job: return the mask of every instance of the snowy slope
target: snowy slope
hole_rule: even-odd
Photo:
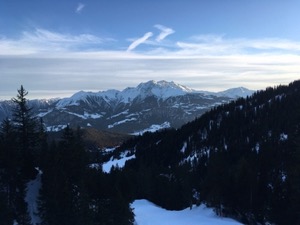
[[[36,225],[40,224],[41,220],[38,214],[38,201],[39,191],[41,187],[41,179],[42,171],[37,168],[38,172],[38,173],[35,179],[27,183],[27,190],[25,198],[25,200],[28,206],[28,211],[31,219],[31,223],[34,225]]]
[[[136,225],[241,225],[241,223],[229,218],[218,217],[213,210],[202,205],[198,207],[194,207],[190,210],[189,208],[179,211],[169,211],[161,208],[146,200],[135,200],[131,206],[134,210]]]
[[[241,97],[246,98],[247,96],[251,96],[253,93],[253,91],[243,87],[239,87],[237,88],[233,88],[220,92],[219,92],[214,95],[219,96],[220,96],[232,98],[236,98]]]

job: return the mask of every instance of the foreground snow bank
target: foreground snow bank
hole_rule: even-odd
[[[42,172],[40,169],[36,168],[38,171],[38,173],[35,179],[27,183],[27,192],[25,198],[26,203],[27,201],[28,207],[28,211],[31,219],[31,223],[34,225],[36,225],[40,223],[41,221],[40,217],[38,215],[38,205],[37,200],[38,202],[39,191],[41,187],[41,180]]]
[[[213,210],[202,205],[198,207],[195,207],[191,210],[188,208],[181,211],[169,211],[161,208],[146,200],[135,200],[131,206],[134,210],[136,225],[213,225],[240,225],[242,224],[232,219],[219,217],[215,214]]]

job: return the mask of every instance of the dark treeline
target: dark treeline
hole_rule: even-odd
[[[24,199],[27,191],[26,186],[28,182],[36,177],[39,171],[42,173],[42,184],[38,199],[39,211],[39,215],[41,219],[41,225],[77,225],[125,224],[133,224],[133,213],[129,206],[129,200],[122,195],[116,182],[109,174],[104,174],[101,170],[89,169],[89,157],[87,152],[84,147],[81,137],[81,129],[73,130],[69,127],[65,129],[61,138],[59,141],[48,141],[43,122],[32,116],[32,109],[28,106],[26,96],[28,93],[22,86],[18,91],[17,97],[13,99],[15,106],[12,120],[6,119],[1,123],[0,134],[0,217],[1,225],[12,225],[14,221],[21,225],[27,225],[31,224],[31,219],[28,213],[28,206]]]
[[[177,130],[167,130],[134,138],[127,142],[113,153],[116,158],[120,152],[126,151],[136,155],[136,159],[127,162],[125,168],[119,172],[119,179],[130,199],[145,198],[167,209],[182,209],[193,204],[205,203],[214,208],[219,215],[233,217],[246,224],[264,224],[268,222],[276,224],[300,224],[300,98],[300,81],[296,81],[287,86],[281,86],[260,91],[245,99],[239,99],[230,103],[216,107],[199,118]]]

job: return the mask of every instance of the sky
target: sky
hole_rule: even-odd
[[[243,86],[250,89],[257,90],[288,83],[300,78],[300,0],[294,0],[150,0],[63,0],[0,0],[0,99],[12,99],[22,84],[29,93],[28,98],[46,98],[70,96],[78,91],[99,91],[111,89],[122,90],[127,87],[135,87],[141,82],[165,80],[174,82],[197,90],[220,91],[230,88]]]

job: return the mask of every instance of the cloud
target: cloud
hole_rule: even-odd
[[[46,52],[65,51],[84,50],[92,48],[97,48],[101,44],[105,42],[112,41],[112,39],[108,39],[100,38],[96,36],[89,34],[81,34],[77,35],[65,34],[54,32],[47,30],[38,28],[33,31],[24,31],[19,39],[14,39],[0,38],[0,55],[13,54],[17,54]]]
[[[146,41],[152,36],[153,36],[153,33],[152,32],[148,32],[142,37],[137,39],[131,43],[127,49],[127,51],[131,51],[133,50],[138,46]]]
[[[122,89],[149,80],[171,80],[195,89],[218,91],[233,87],[244,86],[253,89],[259,89],[280,84],[286,84],[299,78],[300,64],[300,42],[285,39],[267,38],[258,39],[236,38],[227,38],[223,35],[201,35],[192,37],[186,40],[170,41],[166,45],[151,39],[154,33],[148,32],[142,37],[133,41],[126,51],[124,51],[125,46],[107,50],[101,47],[108,40],[89,34],[74,35],[55,32],[43,29],[34,29],[36,30],[23,32],[19,39],[11,39],[4,37],[0,37],[0,51],[1,73],[0,92],[1,98],[15,96],[16,89],[22,84],[29,90],[31,98],[50,97],[57,93],[65,93],[64,96],[69,95],[79,90],[106,90],[111,88]],[[136,52],[131,50],[144,43],[153,45],[150,51],[146,50]]]
[[[76,13],[79,13],[77,14],[81,13],[85,6],[86,5],[82,3],[78,3],[76,10]]]
[[[161,31],[159,35],[157,36],[155,40],[149,40],[149,38],[153,36],[153,33],[151,32],[144,34],[144,36],[133,41],[127,49],[127,51],[131,51],[135,49],[138,46],[143,43],[146,43],[150,45],[157,46],[163,46],[158,42],[160,42],[166,38],[169,35],[175,32],[173,29],[169,28],[159,24],[153,26]],[[168,47],[170,47],[169,45]]]
[[[209,56],[186,56],[180,55],[176,57],[174,54],[164,55],[147,55],[121,51],[102,51],[100,52],[70,53],[42,54],[35,54],[27,56],[9,57],[1,57],[1,72],[0,97],[4,96],[13,97],[20,84],[23,84],[30,93],[30,98],[52,97],[55,92],[60,93],[65,92],[64,96],[70,95],[79,90],[105,90],[113,88],[121,90],[129,86],[135,86],[139,83],[149,80],[164,80],[173,81],[195,89],[217,91],[223,90],[232,87],[243,86],[253,89],[262,89],[268,86],[272,86],[280,84],[285,84],[299,78],[300,64],[299,66],[300,56],[296,55],[243,55]],[[48,93],[50,89],[53,93]]]
[[[279,54],[291,52],[296,53],[300,53],[300,42],[296,42],[291,40],[287,40],[274,38],[250,39],[242,38],[238,38],[228,39],[224,38],[224,35],[202,35],[198,36],[191,37],[191,41],[188,42],[184,41],[179,41],[175,44],[181,49],[181,52],[186,54],[201,55],[222,55],[245,54],[275,53]]]
[[[175,31],[172,29],[159,24],[158,24],[154,26],[156,28],[162,31],[161,32],[156,38],[156,41],[159,42],[163,40],[168,36],[171,34],[173,34]]]

